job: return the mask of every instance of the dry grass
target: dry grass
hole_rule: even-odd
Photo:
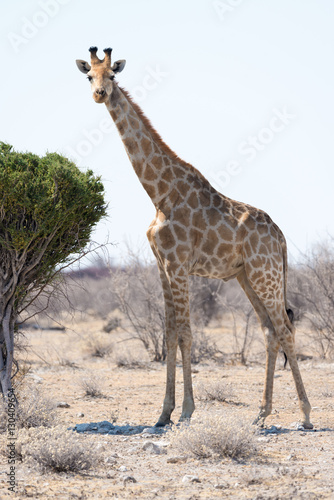
[[[90,443],[82,441],[78,435],[58,426],[47,430],[42,428],[33,430],[36,432],[31,432],[20,436],[18,444],[22,454],[23,460],[31,460],[34,464],[39,466],[43,472],[80,472],[89,470],[98,463],[99,459],[97,451],[92,447]]]
[[[23,428],[27,429],[35,427],[52,427],[57,421],[56,407],[53,401],[42,394],[36,389],[27,386],[17,394],[18,402],[16,406],[16,423],[17,429]],[[2,399],[0,405],[0,432],[5,432],[6,429],[7,417],[6,405]]]
[[[115,358],[115,362],[118,368],[135,369],[142,368],[146,368],[148,364],[144,362],[139,359],[130,353],[128,352],[126,353],[119,353]]]
[[[173,427],[168,436],[171,442],[171,446],[183,455],[195,457],[199,459],[212,458],[221,459],[226,457],[234,459],[247,458],[256,453],[254,431],[234,418],[229,418],[211,414],[203,417],[200,421],[189,423],[185,423],[177,427]]]
[[[113,351],[114,345],[109,341],[104,340],[104,339],[97,336],[93,336],[87,340],[85,349],[88,354],[89,355],[93,357],[104,358],[110,355]]]
[[[196,395],[199,400],[209,402],[207,401],[212,401],[225,402],[229,400],[233,397],[233,391],[230,384],[228,386],[220,381],[215,381],[213,382],[201,383],[197,385]]]
[[[87,374],[86,376],[79,381],[79,384],[83,391],[84,391],[84,395],[89,397],[96,398],[101,398],[106,396],[103,393],[103,384],[101,379],[92,374]]]

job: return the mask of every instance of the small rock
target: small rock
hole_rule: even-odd
[[[127,483],[134,483],[138,482],[136,480],[133,476],[126,476],[123,480],[123,484],[125,485]]]
[[[166,454],[167,452],[167,450],[150,441],[147,442],[143,444],[143,450],[148,451],[152,454],[160,455],[161,454]]]
[[[110,456],[105,459],[105,463],[107,463],[113,465],[118,461],[112,456]]]
[[[187,461],[187,457],[181,456],[172,456],[168,458],[167,459],[167,463],[173,463],[171,464],[178,463],[182,463]]]
[[[147,434],[154,434],[158,433],[156,431],[157,428],[153,427],[147,427],[149,428],[144,428],[142,432],[142,434],[146,433]]]
[[[77,417],[81,417],[80,418],[84,417],[84,413],[81,412],[77,414]]]
[[[286,459],[289,460],[291,460],[295,458],[295,454],[291,454],[289,455],[288,455]]]
[[[58,402],[56,406],[60,408],[68,408],[71,406],[68,403],[64,402]]]
[[[99,443],[96,447],[96,451],[99,453],[102,453],[106,451],[106,449],[104,445],[100,443],[100,445]]]
[[[216,489],[224,489],[228,488],[228,487],[227,483],[217,483],[219,484],[215,484],[214,487]]]
[[[126,466],[120,466],[118,469],[118,471],[122,472],[126,472],[128,470]]]
[[[189,475],[185,475],[182,479],[182,482],[185,483],[199,483],[201,482],[198,476]]]

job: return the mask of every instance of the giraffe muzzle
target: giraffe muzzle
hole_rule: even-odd
[[[103,88],[99,88],[98,90],[97,88],[93,94],[93,97],[96,103],[101,103],[105,102],[105,99],[107,95],[105,89]]]

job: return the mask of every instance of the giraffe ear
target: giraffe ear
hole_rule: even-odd
[[[115,73],[119,73],[124,69],[126,62],[126,60],[119,60],[115,62],[111,68],[111,70]]]
[[[91,67],[86,61],[82,60],[76,60],[76,63],[78,68],[81,72],[85,74],[89,72],[91,68]]]

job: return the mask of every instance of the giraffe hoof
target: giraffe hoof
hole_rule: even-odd
[[[261,428],[263,428],[265,423],[265,418],[263,417],[258,416],[252,423],[252,425],[255,425]]]
[[[155,425],[154,427],[164,427],[170,425],[174,425],[173,421],[169,420],[165,422],[158,421]]]
[[[314,427],[312,423],[308,422],[305,422],[301,425],[305,428],[304,429],[310,430],[314,428],[312,427]]]

